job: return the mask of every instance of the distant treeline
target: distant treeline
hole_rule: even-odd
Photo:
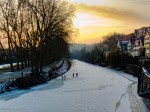
[[[131,54],[126,51],[125,51],[117,46],[118,40],[124,37],[124,34],[114,33],[108,35],[103,38],[104,40],[104,41],[99,43],[95,45],[94,46],[91,51],[88,51],[84,48],[80,50],[75,50],[71,52],[71,58],[75,59],[79,59],[79,60],[94,64],[96,64],[104,66],[111,66],[115,68],[127,68],[125,67],[129,64],[138,65],[138,59],[141,57],[133,57]]]

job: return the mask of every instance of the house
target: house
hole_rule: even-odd
[[[118,40],[118,47],[125,51],[128,51],[128,43],[129,41],[125,39],[120,39],[122,40]]]
[[[146,50],[145,53],[146,57],[150,57],[150,27],[148,28],[147,29],[145,35],[144,42],[144,46]]]
[[[145,50],[145,55],[143,56],[147,55],[145,56],[150,57],[150,27],[143,27],[139,29],[136,29],[134,33],[134,34],[136,37],[135,47],[132,49],[134,49],[131,54],[135,54],[136,56],[141,55],[140,51],[141,53],[141,49]]]
[[[140,48],[141,50],[143,47],[142,42],[140,38],[136,38],[135,42],[134,43],[133,45],[132,43],[132,50],[131,48],[129,52],[132,56],[136,57],[134,56],[140,56],[141,54]]]
[[[135,34],[133,33],[127,35],[122,39],[118,40],[118,47],[127,52],[128,52],[133,56],[140,56],[141,54],[140,50],[143,46],[141,38],[137,38]]]
[[[125,51],[129,51],[131,49],[133,41],[135,37],[134,35],[133,37],[133,33],[125,36],[124,37],[124,38],[118,40],[118,47]]]

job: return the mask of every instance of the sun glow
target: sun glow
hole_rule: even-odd
[[[129,2],[129,0],[122,1],[120,0],[68,0],[71,1],[76,7],[76,19],[75,17],[73,21],[75,27],[79,29],[77,30],[80,32],[77,38],[75,39],[74,39],[76,43],[83,43],[90,44],[99,42],[104,36],[110,33],[115,33],[113,32],[128,34],[132,32],[136,29],[141,27],[149,25],[150,15],[149,15],[145,12],[150,9],[150,8],[141,6],[142,3],[146,5],[149,3],[150,3],[148,0],[147,2],[138,0]],[[141,9],[138,7],[139,5],[141,8]]]
[[[99,42],[101,40],[101,36],[102,36],[110,32],[114,32],[114,31],[118,30],[119,26],[120,28],[122,24],[122,22],[117,20],[105,18],[103,17],[97,16],[93,14],[86,13],[84,12],[85,13],[80,12],[82,13],[78,13],[77,12],[76,17],[73,21],[74,22],[74,26],[79,29],[80,33],[79,36],[76,40],[77,44],[78,42],[81,43],[86,43],[91,44],[97,42]]]

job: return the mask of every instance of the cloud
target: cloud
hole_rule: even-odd
[[[122,3],[123,2],[119,2],[118,5],[121,4],[128,7],[126,9],[120,6],[113,8],[113,6],[94,6],[83,4],[74,3],[76,6],[76,11],[77,9],[76,16],[78,18],[74,19],[74,23],[77,28],[79,28],[80,33],[78,38],[76,41],[80,43],[90,43],[99,42],[97,41],[102,39],[100,38],[110,33],[116,32],[120,33],[124,33],[127,34],[133,32],[135,28],[136,29],[145,26],[149,26],[150,24],[150,17],[148,13],[144,11],[143,7],[142,6],[140,10],[137,6],[139,5],[133,5],[136,2],[136,4],[138,4],[137,2],[148,2],[145,0],[146,1],[138,0],[130,0],[132,1],[127,0]],[[129,3],[129,2],[133,2],[134,3]],[[117,0],[115,1],[119,1],[121,0]],[[129,8],[131,9],[133,10],[129,10]],[[130,7],[127,6],[131,5],[130,6]]]
[[[138,8],[141,9],[145,8],[149,9],[150,0],[125,0],[124,3],[127,3],[125,4],[135,6],[134,9],[135,7],[138,11]],[[139,8],[139,7],[140,7],[141,8]]]
[[[91,6],[83,4],[76,4],[77,10],[80,11],[86,11],[90,13],[92,13],[99,16],[107,18],[115,19],[123,21],[128,23],[131,22],[131,23],[134,22],[144,23],[148,23],[150,19],[150,17],[144,15],[144,14],[142,15],[139,13],[135,11],[131,10],[115,8],[110,7],[96,6]],[[143,0],[138,0],[139,2]]]
[[[150,0],[126,0],[126,2],[130,2],[137,3],[150,3]]]

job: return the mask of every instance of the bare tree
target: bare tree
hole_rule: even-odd
[[[35,74],[39,74],[39,72],[42,72],[43,66],[52,62],[53,61],[67,56],[69,52],[68,47],[68,41],[71,35],[73,27],[72,23],[72,19],[74,15],[75,8],[72,5],[65,1],[61,0],[19,0],[15,2],[11,0],[7,0],[1,2],[0,6],[2,14],[1,18],[0,28],[1,30],[8,40],[9,58],[11,58],[11,54],[13,50],[17,58],[18,66],[19,68],[19,63],[20,61],[23,69],[24,65],[24,62],[26,66],[28,64],[26,63],[31,63],[33,73]]]
[[[1,2],[0,5],[1,13],[2,13],[0,17],[0,29],[4,35],[3,34],[3,38],[6,38],[7,39],[8,51],[5,50],[2,43],[1,42],[1,47],[2,47],[6,55],[11,67],[11,71],[14,71],[12,59],[12,48],[13,50],[12,46],[13,47],[11,43],[12,41],[11,37],[12,33],[11,31],[10,24],[11,20],[10,22],[11,17],[10,15],[12,8],[11,6],[12,2],[13,1],[9,0],[7,1]]]
[[[34,41],[31,48],[32,48],[31,57],[32,57],[31,61],[33,66],[33,71],[38,71],[39,67],[41,72],[43,67],[44,63],[43,59],[46,59],[50,51],[47,50],[52,50],[59,46],[58,44],[59,44],[57,40],[62,40],[60,39],[67,40],[66,38],[69,37],[69,24],[71,24],[71,22],[74,12],[74,10],[71,5],[66,2],[62,1],[52,0],[37,0],[35,1],[29,2],[29,1],[27,2],[29,10],[29,12],[31,16],[31,23],[32,29],[30,30],[31,36],[32,34],[31,38],[35,40]],[[62,48],[57,48],[57,50],[60,49]],[[54,44],[55,44],[58,46],[54,46]],[[53,44],[50,43],[55,43]],[[48,61],[50,60],[45,60]]]

